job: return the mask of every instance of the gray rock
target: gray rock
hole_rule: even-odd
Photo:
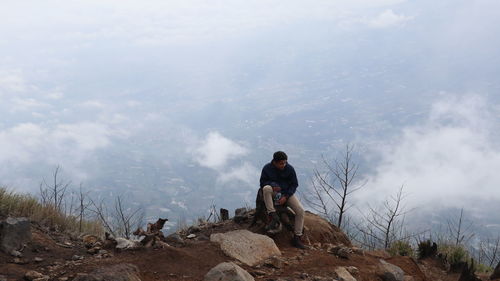
[[[404,281],[404,272],[402,269],[395,265],[389,263],[384,260],[380,259],[380,266],[383,273],[381,278],[385,281]]]
[[[22,248],[24,244],[30,242],[32,237],[31,230],[30,221],[26,218],[12,218],[10,217],[5,220],[0,221],[0,250],[6,253],[10,253],[14,250],[18,250]]]
[[[264,264],[267,266],[277,269],[279,269],[283,268],[284,264],[284,260],[278,257],[274,256],[266,260]]]
[[[18,264],[27,264],[29,263],[28,260],[21,258],[14,258],[13,261],[13,263]]]
[[[345,245],[339,244],[341,245],[335,246],[329,249],[329,252],[339,257],[346,259],[348,259],[352,251],[349,247],[343,246]]]
[[[39,257],[35,257],[34,260],[36,263],[39,263],[44,261],[44,259]]]
[[[254,278],[246,271],[237,265],[231,262],[225,262],[221,263],[210,270],[204,277],[204,281],[254,281]]]
[[[348,272],[352,274],[352,275],[356,275],[359,274],[359,269],[357,267],[353,266],[347,266],[346,268]]]
[[[36,271],[31,270],[31,271],[26,272],[24,278],[30,281],[37,280],[48,280],[49,278],[49,276],[44,275]]]
[[[248,213],[246,208],[239,208],[235,210],[235,215],[233,219],[234,222],[238,224],[248,220],[249,218]]]
[[[201,231],[201,228],[199,226],[195,225],[194,225],[190,227],[189,227],[187,232],[190,234],[192,233],[196,233]]]
[[[166,241],[170,243],[183,244],[185,244],[185,242],[178,233],[174,233],[166,237]]]
[[[10,255],[16,257],[21,258],[23,256],[21,252],[16,250],[12,250],[10,253]]]
[[[337,274],[337,279],[341,281],[357,281],[349,272],[345,267],[337,267],[335,270],[336,276]]]
[[[247,230],[237,230],[224,233],[211,234],[210,241],[219,243],[223,252],[229,256],[238,260],[247,265],[252,266],[256,265],[273,256],[281,256],[281,252],[271,238],[267,236],[254,233]]]
[[[127,239],[123,238],[116,238],[117,246],[116,244],[116,249],[125,250],[133,250],[137,249],[141,247],[140,242]],[[100,248],[95,252],[97,253],[100,249]]]
[[[80,274],[72,281],[142,281],[139,277],[139,272],[138,268],[134,265],[130,264],[120,264],[111,266],[100,268],[88,274],[84,275]]]
[[[245,216],[247,212],[247,208],[239,208],[235,210],[235,216]]]

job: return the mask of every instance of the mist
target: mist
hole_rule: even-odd
[[[36,193],[40,182],[60,166],[62,176],[100,196],[127,195],[134,204],[145,205],[149,216],[169,216],[171,221],[183,214],[202,216],[212,201],[220,207],[234,208],[253,204],[260,170],[276,150],[286,151],[299,176],[300,189],[309,184],[313,168],[323,155],[335,155],[349,142],[362,147],[366,186],[356,199],[361,207],[368,201],[380,201],[403,185],[412,205],[428,209],[439,202],[440,207],[471,206],[471,199],[488,212],[500,193],[494,189],[499,180],[493,171],[498,161],[498,113],[500,102],[498,75],[500,40],[500,4],[494,1],[423,1],[381,0],[289,2],[265,1],[151,1],[146,4],[136,1],[82,1],[64,2],[53,0],[42,3],[35,1],[6,1],[0,13],[0,184],[21,192]]]

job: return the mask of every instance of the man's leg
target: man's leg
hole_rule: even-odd
[[[278,216],[274,207],[273,197],[274,195],[273,188],[269,185],[267,185],[262,188],[264,202],[267,210],[268,215],[270,215],[272,219],[268,226],[266,227],[267,231],[273,232],[279,232],[281,224],[280,223],[279,216]]]
[[[273,197],[273,188],[269,185],[267,185],[262,188],[264,202],[265,202],[266,209],[268,214],[273,213],[271,212],[276,212],[274,208]]]
[[[305,212],[303,207],[296,195],[292,195],[292,196],[288,198],[287,203],[292,209],[295,213],[294,234],[294,238],[292,242],[295,247],[303,249],[305,248],[301,240],[301,237],[303,233],[304,219]]]

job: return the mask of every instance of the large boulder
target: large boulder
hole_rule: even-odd
[[[387,262],[381,259],[380,262],[380,268],[382,272],[382,276],[381,276],[384,281],[404,281],[404,271],[399,267],[393,264]]]
[[[231,262],[225,262],[219,264],[210,270],[204,277],[204,281],[254,281],[254,278],[246,271],[237,265]]]
[[[212,234],[210,237],[210,241],[219,243],[222,250],[225,254],[240,261],[245,264],[251,266],[257,265],[272,256],[278,256],[282,254],[272,239],[267,236],[254,233],[247,230],[236,230],[231,232]]]
[[[314,243],[318,242],[322,243],[341,244],[350,247],[352,246],[351,242],[347,236],[347,235],[343,233],[341,229],[340,229],[323,218],[315,214],[306,211],[305,215],[304,220],[305,233],[310,241],[310,243]]]
[[[18,250],[22,248],[24,244],[30,242],[32,237],[31,230],[30,222],[28,218],[14,218],[10,217],[0,222],[0,250],[4,252],[9,253],[14,250]]]
[[[139,277],[139,272],[138,268],[134,265],[130,264],[119,264],[111,266],[99,268],[88,274],[79,275],[72,281],[142,281]]]

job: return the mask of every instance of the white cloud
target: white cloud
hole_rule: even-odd
[[[0,95],[11,94],[23,92],[28,88],[28,86],[25,79],[20,71],[14,70],[8,71],[4,70],[0,72]]]
[[[172,199],[170,203],[171,205],[175,205],[183,209],[187,210],[187,206],[186,206],[185,202],[182,201],[178,201],[174,199]]]
[[[456,97],[448,96],[435,103],[428,119],[422,124],[405,128],[399,138],[393,142],[382,147],[378,152],[382,159],[376,168],[375,173],[367,178],[366,188],[354,195],[360,200],[371,202],[383,199],[393,194],[402,185],[409,196],[408,200],[412,205],[431,204],[442,207],[462,207],[481,200],[500,200],[500,194],[498,187],[500,180],[500,175],[495,167],[500,167],[500,154],[499,141],[493,133],[500,129],[496,119],[495,109],[490,106],[485,99],[478,96]]]
[[[81,102],[81,106],[90,108],[94,108],[101,109],[105,108],[105,106],[101,101],[95,100],[89,100],[82,103]]]
[[[390,9],[383,12],[376,17],[372,19],[364,20],[364,23],[370,27],[375,28],[386,28],[388,27],[400,25],[404,23],[413,19],[413,17],[403,15],[403,14],[399,15],[395,13]]]
[[[43,107],[50,107],[50,105],[44,102],[39,101],[33,98],[13,98],[11,101],[10,107],[10,111],[12,112],[23,111],[28,111]]]
[[[47,167],[60,164],[67,171],[81,179],[85,174],[82,169],[78,167],[82,162],[90,157],[96,150],[108,146],[111,142],[111,138],[115,136],[112,129],[105,125],[96,123],[83,122],[72,124],[61,124],[51,128],[32,123],[23,123],[7,129],[0,131],[0,166],[9,168],[0,169],[0,175],[4,180],[9,178],[11,172],[13,167],[17,167],[20,169],[32,169],[33,165]]]
[[[256,168],[256,167],[246,161],[242,166],[236,167],[227,172],[219,174],[218,180],[223,183],[228,183],[241,181],[249,185],[249,186],[256,185],[261,172]],[[229,187],[233,187],[230,184]],[[238,183],[235,184],[239,185]]]
[[[217,132],[212,132],[208,134],[206,139],[200,143],[198,147],[193,150],[193,158],[197,161],[199,165],[217,170],[223,169],[225,167],[229,160],[237,158],[245,155],[249,152],[246,148],[231,140],[223,136]]]
[[[51,92],[47,94],[47,98],[51,99],[56,100],[62,99],[64,97],[64,93],[60,91],[55,91]]]
[[[260,0],[252,1],[236,0],[232,1],[222,0],[208,2],[201,0],[150,0],[147,5],[140,1],[80,1],[63,3],[55,0],[47,0],[43,4],[38,1],[31,1],[29,5],[9,4],[0,13],[0,26],[10,26],[5,32],[34,32],[33,26],[45,30],[52,30],[46,38],[53,39],[52,32],[56,31],[57,38],[79,42],[78,45],[85,46],[92,42],[109,39],[120,39],[139,44],[153,45],[205,38],[215,38],[229,34],[234,34],[265,27],[282,25],[310,19],[319,20],[335,20],[348,11],[379,7],[385,7],[404,2],[400,0],[385,0],[329,1],[319,0],[306,3],[302,1],[266,1]]]

